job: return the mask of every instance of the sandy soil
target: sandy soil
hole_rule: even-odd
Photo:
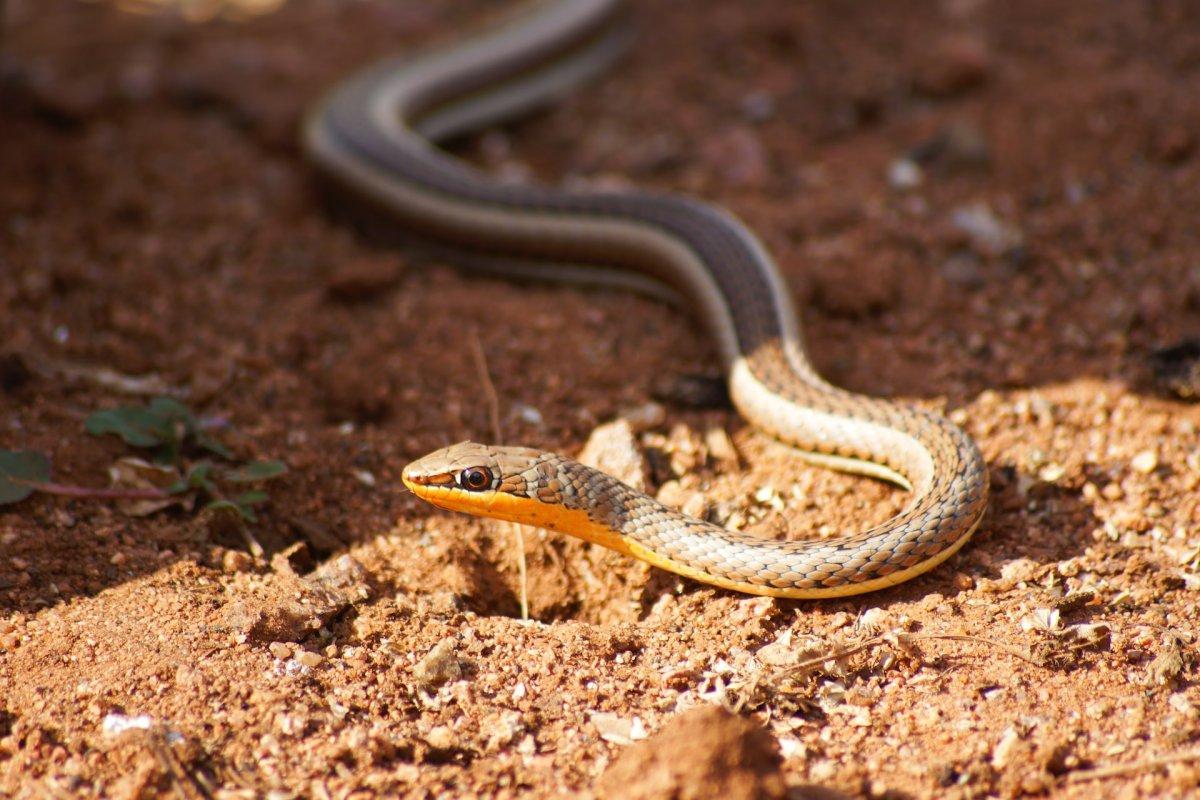
[[[519,620],[520,580],[511,528],[435,512],[399,490],[406,461],[451,440],[492,438],[475,337],[497,390],[505,439],[576,453],[598,425],[674,392],[683,376],[713,375],[713,347],[686,318],[652,301],[612,292],[521,286],[470,277],[367,241],[329,216],[294,140],[299,117],[320,91],[369,58],[451,36],[501,5],[472,0],[292,0],[270,15],[196,22],[69,0],[8,0],[0,109],[0,447],[49,453],[59,481],[99,487],[124,445],[82,431],[90,411],[143,399],[101,383],[101,368],[178,387],[242,457],[281,458],[290,466],[252,532],[262,556],[239,534],[179,509],[134,518],[113,504],[38,496],[0,511],[0,796],[249,796],[760,797],[1200,796],[1200,707],[1196,655],[1200,570],[1200,413],[1154,351],[1200,333],[1199,15],[1193,3],[956,0],[883,4],[861,14],[840,3],[637,2],[643,37],[612,77],[535,119],[464,144],[460,152],[498,175],[552,181],[632,184],[693,193],[734,209],[774,250],[797,296],[814,360],[836,384],[947,411],[979,440],[993,473],[993,504],[976,540],[935,572],[890,591],[828,603],[777,602],[714,591],[552,534],[522,532],[531,622]],[[821,536],[883,520],[904,496],[879,484],[806,468],[721,408],[702,410],[669,400],[638,436],[653,489],[768,535]]]

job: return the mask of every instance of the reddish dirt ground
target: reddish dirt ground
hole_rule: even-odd
[[[376,56],[451,38],[505,4],[468,0],[292,0],[268,15],[189,22],[170,12],[130,13],[109,2],[8,0],[0,93],[0,447],[47,452],[59,481],[98,487],[126,446],[82,430],[92,410],[144,400],[101,380],[100,368],[177,386],[241,457],[280,458],[289,466],[251,532],[263,551],[208,518],[176,509],[138,518],[109,503],[37,496],[0,510],[0,796],[249,796],[762,797],[1200,797],[1200,705],[1196,653],[1200,572],[1200,408],[1156,387],[1153,351],[1200,334],[1199,12],[1190,2],[944,0],[876,5],[637,1],[642,36],[627,59],[601,82],[531,120],[463,144],[457,152],[500,176],[682,190],[731,208],[771,247],[797,296],[814,361],[835,384],[946,411],[979,440],[992,472],[992,507],[976,539],[939,569],[890,591],[829,602],[772,601],[715,591],[553,534],[522,532],[531,622],[519,620],[520,576],[510,527],[436,512],[400,490],[407,460],[455,440],[493,438],[474,340],[494,381],[506,440],[577,453],[597,425],[645,405],[682,376],[712,374],[715,350],[698,328],[668,306],[615,292],[527,286],[474,278],[367,241],[330,217],[295,139],[304,110],[341,76]],[[665,416],[637,434],[650,462],[651,490],[683,504],[705,504],[765,535],[823,536],[885,520],[904,495],[876,483],[808,468],[728,412],[664,402]]]

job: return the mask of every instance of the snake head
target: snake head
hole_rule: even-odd
[[[551,455],[541,451],[520,447],[500,447],[466,441],[433,452],[407,465],[402,472],[402,481],[416,496],[440,508],[524,522],[527,515],[510,513],[514,504],[521,508],[519,501],[529,502],[537,498],[530,493],[539,467]]]

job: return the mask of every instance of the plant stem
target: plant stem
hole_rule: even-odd
[[[155,488],[133,489],[107,489],[75,486],[50,482],[41,482],[10,479],[12,483],[16,483],[31,487],[37,491],[49,494],[79,498],[92,499],[164,499],[173,496],[164,490]]]

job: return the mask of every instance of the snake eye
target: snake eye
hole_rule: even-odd
[[[492,478],[490,471],[485,468],[480,468],[479,467],[466,469],[459,473],[458,480],[460,486],[465,489],[472,491],[478,491],[486,488],[491,484]]]

